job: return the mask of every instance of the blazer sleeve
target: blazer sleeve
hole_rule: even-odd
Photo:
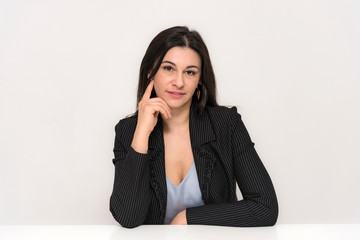
[[[274,188],[271,179],[257,153],[241,118],[240,114],[237,113],[236,107],[231,108],[232,124],[232,129],[231,143],[234,173],[238,185],[243,196],[243,200],[232,203],[208,204],[203,206],[187,209],[186,214],[188,224],[220,225],[223,226],[249,227],[264,226],[271,226],[276,223],[278,215],[278,204]]]
[[[129,146],[126,146],[125,142],[131,142],[133,135],[125,134],[124,125],[121,121],[115,126],[116,138],[115,136],[114,153],[115,157],[113,160],[115,167],[115,176],[113,190],[110,200],[110,210],[116,221],[124,227],[131,228],[141,225],[147,217],[150,203],[150,192],[149,169],[149,158],[148,154],[142,154],[137,152]]]

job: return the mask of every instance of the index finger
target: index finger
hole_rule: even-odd
[[[154,80],[151,80],[147,87],[145,91],[142,99],[150,99],[151,93],[153,88],[154,82]]]

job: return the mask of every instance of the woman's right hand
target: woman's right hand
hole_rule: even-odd
[[[158,97],[150,98],[151,94],[154,84],[154,80],[151,80],[145,91],[145,92],[138,106],[138,117],[137,128],[141,129],[146,134],[150,135],[157,123],[159,113],[161,113],[163,118],[171,118],[171,112],[169,107],[164,100]]]
[[[150,98],[151,94],[154,84],[154,80],[151,80],[145,91],[145,92],[138,106],[138,119],[136,129],[134,135],[133,141],[131,145],[135,151],[142,153],[147,153],[148,145],[148,139],[150,135],[157,123],[159,112],[163,118],[171,118],[171,112],[169,107],[164,100],[158,97]]]

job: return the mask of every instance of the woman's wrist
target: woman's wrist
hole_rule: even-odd
[[[177,214],[170,224],[173,225],[187,225],[186,210],[186,209]]]
[[[136,128],[134,135],[131,145],[132,148],[137,152],[144,154],[146,154],[148,150],[148,146],[149,136],[151,134],[147,134],[142,131],[140,131],[137,129]]]

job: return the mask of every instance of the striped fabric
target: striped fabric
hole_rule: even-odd
[[[189,124],[192,149],[202,197],[205,205],[186,209],[187,224],[197,224],[244,227],[271,226],[276,223],[278,214],[278,206],[275,191],[269,176],[257,153],[246,129],[236,108],[216,107],[206,107],[205,111],[199,116],[196,112],[196,100],[191,104]],[[140,154],[130,147],[138,119],[131,117],[123,119],[117,124],[115,129],[116,133],[114,151],[115,178],[112,194],[110,200],[110,210],[116,220],[124,227],[131,228],[144,224],[164,224],[167,194],[165,168],[163,134],[161,120],[161,114],[159,120],[150,136],[148,154]],[[236,181],[243,196],[243,200],[238,201],[236,194]]]

